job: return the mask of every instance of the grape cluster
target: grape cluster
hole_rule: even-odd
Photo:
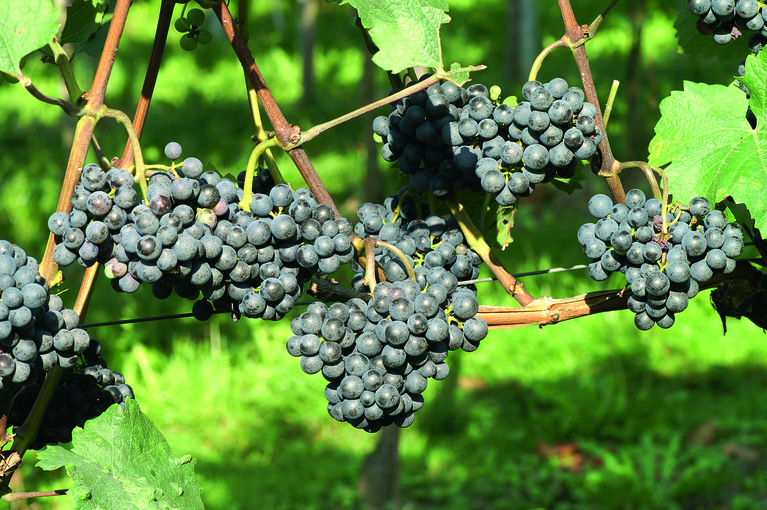
[[[75,365],[80,356],[87,348],[91,338],[85,330],[78,328],[79,317],[73,310],[65,308],[59,295],[49,294],[49,285],[39,274],[38,263],[34,258],[27,256],[23,249],[5,240],[0,240],[0,388],[14,384],[24,384],[55,366],[69,368]]]
[[[767,28],[764,23],[767,19],[767,14],[757,0],[687,0],[688,11],[692,14],[698,16],[697,29],[705,35],[713,34],[714,41],[720,44],[726,44],[736,39],[747,31],[758,32],[767,37]]]
[[[105,261],[105,271],[118,291],[135,292],[142,283],[149,283],[158,298],[168,297],[174,289],[178,295],[191,299],[203,298],[192,308],[199,319],[207,319],[215,308],[246,316],[277,320],[289,312],[311,276],[319,272],[329,274],[352,260],[351,224],[343,218],[336,219],[330,206],[318,204],[307,189],[292,190],[286,185],[269,186],[268,181],[259,177],[269,194],[254,193],[249,212],[239,208],[244,193],[234,182],[222,178],[215,172],[203,172],[203,165],[198,158],[185,158],[176,176],[173,172],[156,172],[149,179],[146,204],[139,204],[130,172],[113,169],[105,173],[96,165],[85,166],[73,201],[74,209],[69,215],[59,212],[51,216],[48,224],[59,243],[53,256],[57,263],[67,266],[76,260],[85,266]],[[181,157],[181,146],[172,142],[166,146],[166,156],[173,160]]]
[[[445,361],[449,351],[461,348],[468,351],[475,350],[488,331],[487,324],[480,318],[471,316],[460,323],[457,319],[461,312],[446,313],[440,300],[455,283],[455,277],[443,270],[425,290],[414,281],[408,279],[393,283],[383,282],[377,285],[373,296],[368,302],[355,298],[346,303],[335,303],[329,307],[319,302],[311,304],[306,312],[292,321],[291,326],[294,335],[287,341],[287,351],[300,359],[301,369],[308,374],[321,373],[329,382],[325,390],[329,414],[338,421],[347,421],[357,428],[372,432],[392,423],[404,428],[413,423],[415,413],[424,403],[422,392],[426,389],[429,377],[440,381],[448,376],[449,368]],[[452,302],[457,310],[476,309],[476,299],[471,291],[456,292]]]
[[[455,219],[451,217],[447,219],[435,214],[428,214],[427,206],[421,206],[425,219],[418,219],[418,210],[412,197],[405,188],[401,194],[388,197],[383,204],[363,203],[356,212],[360,221],[354,226],[355,233],[362,238],[371,237],[393,245],[403,252],[409,265],[413,266],[416,279],[421,286],[425,286],[429,272],[442,267],[460,282],[478,278],[481,259],[477,253],[466,245],[464,237]],[[387,281],[399,281],[408,277],[405,264],[394,252],[380,245],[375,251],[376,262],[383,270]],[[362,268],[353,266],[358,275],[352,280],[356,290],[364,291]]]
[[[436,84],[395,103],[388,117],[380,116],[373,121],[373,131],[386,141],[382,151],[383,158],[390,162],[397,161],[400,171],[410,175],[411,186],[419,193],[429,191],[440,198],[451,191],[466,188],[476,191],[483,190],[494,195],[497,202],[504,207],[514,204],[518,197],[530,196],[537,184],[549,181],[556,177],[568,178],[574,176],[576,160],[587,160],[594,156],[602,135],[596,124],[596,108],[585,100],[584,92],[579,87],[570,87],[562,78],[556,78],[545,84],[537,81],[526,82],[522,90],[524,101],[514,106],[493,100],[487,87],[477,83],[465,89],[450,82]]]
[[[194,50],[198,44],[209,44],[212,40],[212,35],[208,30],[201,28],[205,20],[205,13],[202,9],[194,8],[186,12],[185,16],[179,18],[174,22],[174,26],[177,31],[184,34],[180,40],[180,45],[182,49],[189,51]]]
[[[688,207],[672,202],[664,212],[662,202],[655,198],[647,199],[641,190],[634,189],[626,193],[625,204],[613,204],[610,198],[602,194],[594,195],[589,201],[588,210],[599,221],[582,225],[577,236],[591,262],[588,271],[594,280],[603,281],[614,271],[623,272],[631,290],[627,308],[635,313],[635,324],[641,330],[648,330],[656,323],[663,328],[672,327],[676,314],[687,308],[688,300],[698,293],[699,285],[709,280],[717,273],[730,273],[736,268],[735,258],[741,254],[744,247],[742,231],[736,223],[729,223],[721,211],[711,209],[709,201],[701,197],[692,198]]]
[[[75,366],[66,372],[56,388],[54,395],[44,413],[36,439],[29,446],[34,449],[40,449],[47,444],[66,443],[72,440],[72,430],[76,427],[82,427],[86,421],[100,415],[113,404],[117,403],[123,405],[126,399],[134,397],[132,388],[126,384],[124,376],[107,368],[107,363],[100,355],[101,346],[97,340],[91,338],[90,343]],[[31,409],[44,380],[40,373],[36,379],[22,387],[13,398],[8,424],[16,427],[22,424]]]
[[[440,380],[448,376],[449,368],[445,361],[450,350],[462,349],[468,352],[475,351],[489,330],[485,321],[476,316],[479,307],[474,286],[458,284],[478,276],[479,257],[463,243],[464,239],[455,221],[429,214],[422,220],[418,219],[418,209],[409,193],[386,198],[384,205],[365,203],[357,210],[360,221],[354,229],[362,237],[371,237],[394,246],[414,270],[414,279],[410,278],[404,262],[386,246],[376,246],[375,257],[387,280],[377,284],[371,298],[367,302],[357,298],[328,307],[316,302],[290,325],[294,334],[287,343],[288,353],[301,358],[301,370],[310,374],[321,372],[329,382],[325,390],[330,416],[371,432],[393,423],[405,428],[413,422],[414,414],[423,404],[422,394],[429,378]],[[354,280],[354,286],[360,293],[367,290],[359,273]]]

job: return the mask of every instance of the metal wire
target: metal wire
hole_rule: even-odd
[[[193,317],[194,313],[183,313],[181,314],[165,315],[149,317],[119,320],[94,323],[80,325],[81,328],[91,328],[148,322],[164,320],[172,320]],[[588,265],[574,265],[574,266],[555,268],[550,269],[519,273],[512,275],[517,278],[577,270],[588,268]],[[468,285],[495,281],[495,278],[483,278],[479,279],[460,282],[458,285]],[[315,301],[300,301],[295,303],[295,306],[306,306]],[[214,311],[213,314],[232,313],[229,311]]]

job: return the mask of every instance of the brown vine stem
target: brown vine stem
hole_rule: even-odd
[[[159,13],[153,45],[136,111],[133,120],[133,127],[139,138],[141,135],[159,73],[175,4],[174,0],[162,0]],[[122,157],[118,160],[117,167],[122,168],[132,159],[133,145],[130,140],[126,144]]]
[[[621,162],[619,167],[616,173],[628,168],[638,168],[643,172],[651,188],[654,198],[662,200],[662,194],[657,181],[653,173],[654,172],[653,167],[646,162],[640,161],[630,161],[628,162]]]
[[[608,135],[603,122],[602,113],[588,58],[584,44],[574,44],[572,49],[580,75],[587,100],[595,106],[597,113],[596,122],[602,131],[602,139],[599,145],[602,156],[602,160],[599,175],[604,177],[609,188],[614,202],[625,203],[625,193],[619,177],[615,172],[616,168],[615,161],[610,145]],[[558,2],[566,30],[566,34],[570,41],[579,42],[589,37],[588,28],[579,26],[575,17],[570,0],[558,0]]]
[[[93,82],[89,91],[83,97],[88,101],[84,109],[85,115],[78,121],[56,211],[70,212],[72,207],[71,201],[76,184],[79,179],[79,170],[84,162],[97,120],[97,113],[103,108],[106,89],[132,0],[117,0],[116,6]],[[35,437],[44,412],[63,373],[63,369],[54,368],[47,374],[46,379],[30,412],[16,434],[11,450],[2,452],[2,471],[0,475],[0,492],[6,493],[13,472],[18,468],[22,456]],[[51,257],[56,240],[50,234],[41,266],[41,275],[50,282],[56,277],[57,266]],[[80,294],[91,294],[95,272],[87,273],[82,282]],[[74,309],[81,314],[87,301],[79,298]]]
[[[214,5],[213,9],[221,24],[226,36],[239,60],[249,80],[255,89],[259,100],[274,129],[281,146],[286,147],[300,139],[300,129],[290,125],[276,102],[263,77],[245,41],[235,23],[225,2],[221,0]],[[341,216],[340,212],[318,175],[305,152],[301,147],[295,147],[287,152],[289,156],[296,166],[318,202],[328,205],[333,209],[337,217]]]
[[[528,81],[536,80],[544,59],[550,54],[552,50],[558,47],[564,47],[569,46],[570,42],[568,37],[565,34],[564,36],[545,47],[539,54],[532,65],[531,70],[529,74]]]
[[[623,288],[605,291],[595,292],[562,299],[542,298],[525,307],[504,307],[480,306],[477,316],[483,318],[492,329],[509,328],[536,325],[549,325],[594,314],[625,309],[629,294]],[[726,275],[722,274],[715,277],[704,284],[699,285],[701,290],[715,287],[727,281],[738,279],[752,279],[760,277],[761,273],[747,262],[740,261],[734,272]]]
[[[536,300],[524,288],[497,260],[492,251],[480,232],[469,217],[462,205],[453,200],[447,201],[447,203],[450,208],[451,212],[458,222],[468,243],[477,253],[487,265],[507,292],[516,299],[518,303],[524,307]]]
[[[6,502],[12,502],[27,499],[41,497],[46,497],[55,496],[66,495],[69,489],[60,489],[58,490],[41,491],[29,492],[22,492],[12,493],[4,495],[1,499]]]

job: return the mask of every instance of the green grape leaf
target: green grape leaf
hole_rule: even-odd
[[[677,42],[684,53],[697,57],[710,58],[715,61],[719,61],[721,65],[729,64],[733,69],[737,69],[737,64],[742,61],[744,55],[748,53],[747,44],[750,33],[743,35],[736,40],[724,45],[720,45],[715,42],[712,34],[701,34],[696,27],[697,17],[691,14],[687,9],[687,1],[676,1],[678,14],[674,24],[677,34]]]
[[[97,32],[104,22],[106,17],[107,5],[104,0],[74,0],[73,4],[67,8],[67,19],[61,37],[61,44],[72,43],[78,43],[86,41]]]
[[[669,188],[675,199],[684,202],[695,196],[703,196],[713,202],[718,202],[731,195],[747,205],[756,222],[756,227],[763,231],[767,228],[767,194],[763,191],[767,178],[767,81],[767,51],[757,56],[748,56],[745,77],[741,80],[751,91],[750,101],[735,84],[728,86],[684,82],[684,91],[675,91],[660,103],[661,118],[655,127],[655,135],[649,146],[649,162],[656,166],[668,165],[665,169],[669,179]],[[752,128],[747,117],[748,105],[756,118],[756,129]]]
[[[22,58],[28,54],[48,44],[60,28],[58,21],[59,11],[55,9],[51,0],[1,0],[0,5],[0,70],[14,75],[21,72],[20,63]]]
[[[100,416],[87,422],[84,427],[74,429],[71,450],[57,445],[50,445],[38,453],[37,467],[47,471],[65,467],[75,482],[71,490],[74,509],[119,508],[127,510],[150,508],[164,508],[195,509],[203,507],[194,471],[194,461],[188,456],[177,458],[173,457],[168,443],[160,432],[142,412],[134,399],[128,399],[124,410],[118,403],[112,406]]]
[[[385,70],[398,73],[407,68],[421,66],[442,70],[443,66],[441,43],[439,33],[441,25],[450,21],[450,17],[446,13],[448,6],[447,0],[343,0],[341,4],[347,3],[356,9],[364,27],[368,30],[374,43],[378,46],[379,50],[372,58],[373,62]]]

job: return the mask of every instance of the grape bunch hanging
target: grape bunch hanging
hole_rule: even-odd
[[[293,320],[291,327],[294,334],[287,342],[287,351],[299,358],[302,370],[308,374],[321,373],[329,381],[325,391],[329,414],[334,418],[371,433],[391,423],[405,428],[413,423],[415,412],[424,405],[423,393],[430,378],[441,380],[448,376],[449,368],[445,361],[449,351],[460,349],[469,352],[476,350],[489,331],[484,320],[476,316],[479,308],[474,286],[460,284],[477,277],[480,260],[476,253],[465,245],[463,236],[454,220],[428,213],[422,220],[410,193],[386,198],[384,204],[364,203],[358,210],[357,234],[384,242],[374,253],[375,261],[383,270],[386,281],[377,284],[368,300],[357,298],[327,307],[320,302],[311,304],[305,313]],[[355,288],[361,293],[367,290],[362,277],[362,268],[358,267]]]
[[[729,223],[721,211],[711,209],[709,201],[701,197],[692,198],[688,207],[674,202],[663,209],[662,201],[655,198],[647,199],[641,190],[634,189],[626,193],[625,204],[613,204],[610,198],[602,194],[594,195],[589,201],[588,210],[599,221],[582,225],[577,235],[586,255],[593,260],[589,265],[589,274],[596,281],[604,281],[615,271],[623,272],[631,292],[627,306],[635,315],[635,324],[641,330],[648,330],[656,324],[663,328],[670,328],[675,322],[675,315],[688,307],[688,300],[697,294],[701,284],[707,282],[716,274],[733,272],[736,265],[735,258],[741,254],[744,247],[742,231],[736,223]]]
[[[97,165],[86,165],[72,201],[73,209],[69,214],[58,212],[50,216],[49,227],[58,244],[54,252],[54,260],[64,267],[77,261],[83,267],[102,262],[117,291],[135,292],[142,283],[150,283],[157,298],[168,297],[174,290],[180,296],[197,301],[192,310],[200,320],[207,319],[215,309],[267,320],[277,320],[293,309],[296,299],[304,292],[304,284],[316,273],[331,274],[354,257],[350,236],[353,226],[343,218],[336,219],[330,206],[318,204],[307,189],[292,190],[285,184],[273,186],[265,193],[255,193],[250,201],[250,212],[240,207],[244,192],[235,183],[211,171],[205,172],[199,159],[191,157],[169,171],[156,172],[148,179],[147,205],[139,202],[132,175],[125,170],[113,169],[105,172]],[[173,161],[181,157],[181,146],[172,142],[166,146],[166,156]]]
[[[743,33],[752,32],[758,32],[767,37],[767,28],[764,23],[767,19],[767,13],[764,9],[762,4],[756,0],[687,0],[688,12],[698,17],[697,28],[700,32],[707,35],[713,34],[713,40],[719,44],[726,44],[740,37]]]
[[[465,89],[450,82],[436,84],[395,103],[388,117],[380,116],[373,121],[373,131],[385,141],[382,151],[383,158],[390,162],[396,161],[401,172],[410,175],[411,188],[420,193],[430,191],[434,196],[443,197],[452,191],[466,189],[489,192],[501,206],[511,206],[520,197],[530,196],[537,184],[550,181],[556,177],[567,178],[574,176],[576,160],[588,160],[594,156],[602,136],[596,122],[596,108],[586,101],[583,91],[577,87],[570,87],[564,79],[557,78],[545,84],[537,81],[526,82],[522,90],[523,102],[513,106],[493,99],[487,87],[481,84],[474,84]]]
[[[46,444],[71,441],[71,430],[76,426],[82,426],[86,420],[99,415],[109,406],[133,397],[133,391],[120,373],[109,370],[105,361],[100,355],[100,343],[79,326],[79,318],[75,310],[67,309],[58,295],[50,293],[48,283],[40,276],[38,262],[21,248],[5,240],[0,240],[0,398],[11,403],[8,426],[16,427],[22,424],[36,398],[47,372],[57,366],[65,370],[64,383],[58,386],[53,400],[42,420],[41,430],[32,446],[39,449]]]

